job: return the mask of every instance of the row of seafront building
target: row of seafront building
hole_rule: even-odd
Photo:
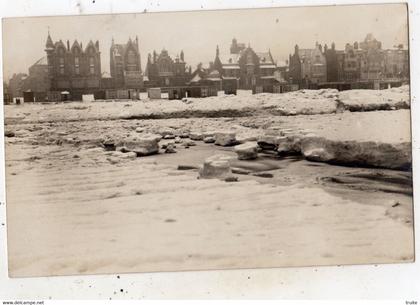
[[[46,55],[29,68],[29,74],[15,74],[5,88],[5,102],[11,101],[13,97],[28,96],[27,101],[42,101],[81,100],[85,94],[98,99],[138,99],[141,92],[149,90],[149,96],[160,96],[160,92],[167,92],[170,98],[181,98],[187,96],[211,96],[222,90],[227,94],[235,94],[238,89],[251,90],[255,93],[265,92],[280,93],[299,89],[336,88],[340,90],[359,88],[381,89],[387,87],[400,85],[409,80],[409,51],[401,46],[391,49],[383,50],[380,42],[370,34],[361,42],[346,45],[344,50],[337,50],[333,42],[330,48],[316,43],[315,48],[303,49],[296,45],[293,53],[285,62],[275,61],[270,51],[258,52],[233,38],[229,52],[223,53],[216,46],[215,59],[206,66],[200,64],[193,70],[187,64],[182,50],[176,56],[172,56],[164,48],[159,54],[155,51],[147,56],[147,62],[143,73],[138,37],[123,44],[116,44],[113,39],[109,52],[110,64],[110,74],[101,72],[101,54],[98,41],[90,41],[85,47],[77,41],[65,43],[61,40],[54,42],[48,32],[45,48]]]

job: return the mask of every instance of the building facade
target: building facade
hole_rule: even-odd
[[[272,56],[270,51],[266,52],[255,52],[250,46],[246,47],[242,44],[237,43],[236,39],[233,39],[230,49],[230,54],[220,54],[218,46],[216,49],[216,55],[213,66],[220,74],[224,83],[230,83],[232,86],[235,81],[239,89],[254,90],[256,86],[263,87],[263,91],[268,92],[273,90],[272,87],[278,82],[275,73],[277,67]]]
[[[184,86],[190,81],[191,77],[191,73],[188,72],[186,68],[186,64],[184,56],[184,52],[181,50],[180,54],[175,56],[175,60],[170,56],[167,50],[163,49],[159,55],[156,51],[153,51],[153,55],[149,53],[145,74],[147,87],[165,87]]]
[[[94,43],[90,40],[85,49],[76,39],[71,46],[69,40],[65,45],[61,39],[54,43],[51,38],[50,34],[48,34],[45,50],[47,57],[49,84],[50,82],[50,91],[67,92],[73,100],[81,100],[83,94],[93,94],[100,89],[101,71],[101,66],[99,46],[99,42]]]
[[[368,34],[362,42],[346,43],[344,50],[336,50],[334,42],[329,49],[325,44],[322,54],[314,51],[320,48],[310,49],[300,49],[296,45],[294,54],[289,56],[289,73],[290,81],[295,84],[299,84],[301,88],[307,88],[314,84],[324,87],[330,86],[343,89],[360,88],[373,88],[378,87],[380,83],[397,85],[409,79],[409,57],[408,50],[404,50],[402,45],[394,49],[383,50],[381,42],[375,39],[372,34]],[[325,69],[323,65],[323,56],[325,59]],[[314,77],[313,71],[319,71]],[[314,70],[314,63],[318,63]],[[325,70],[325,78],[323,74]]]
[[[360,42],[360,46],[361,52],[359,53],[360,59],[360,79],[363,81],[370,81],[379,80],[385,77],[384,73],[385,67],[385,53],[382,49],[382,43],[375,39],[372,34],[368,34],[364,40],[365,41]]]
[[[322,46],[316,42],[315,48],[311,49],[300,49],[298,45],[295,46],[295,51],[293,55],[289,55],[289,71],[292,83],[299,84],[301,87],[308,88],[314,85],[328,81],[327,80],[327,60],[322,50]]]
[[[324,54],[326,62],[326,81],[329,82],[338,82],[339,80],[339,69],[340,71],[339,61],[340,59],[336,51],[335,47],[335,43],[333,42],[330,49],[325,43],[324,48]]]
[[[386,50],[384,56],[385,66],[384,73],[385,77],[390,78],[403,78],[407,79],[409,76],[409,54],[408,50],[403,49],[403,45],[399,45],[396,49],[392,49]]]
[[[350,82],[355,82],[361,80],[361,69],[363,53],[358,47],[358,45],[356,42],[352,45],[347,43],[344,50],[342,59],[343,61],[341,66],[342,70],[340,74],[341,76],[341,81]]]
[[[24,80],[24,91],[32,91],[34,95],[34,100],[37,102],[41,102],[46,101],[48,92],[50,91],[50,80],[48,72],[49,70],[48,66],[47,57],[44,56],[33,64],[29,69],[29,73],[28,77]]]
[[[14,75],[10,78],[9,83],[8,89],[9,93],[12,98],[19,97],[23,97],[23,92],[26,88],[25,87],[25,81],[28,77],[28,75],[24,73],[19,73],[17,74],[12,74]]]
[[[115,44],[113,38],[110,50],[110,73],[114,87],[120,89],[143,89],[143,78],[141,66],[141,58],[139,48],[138,38],[137,35],[134,41],[130,38],[126,44]],[[108,79],[106,80],[106,87],[110,87]]]

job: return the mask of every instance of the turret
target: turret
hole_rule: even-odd
[[[54,47],[54,45],[49,32],[48,30],[48,34],[45,47],[47,48],[45,49],[53,49]]]
[[[184,53],[182,49],[180,53],[180,58],[183,63],[184,61]]]

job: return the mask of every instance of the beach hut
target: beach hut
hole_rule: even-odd
[[[63,91],[60,93],[61,99],[61,101],[66,101],[70,100],[70,95],[69,91]]]

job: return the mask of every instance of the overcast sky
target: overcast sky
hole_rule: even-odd
[[[147,59],[147,54],[155,50],[160,51],[164,47],[174,56],[184,49],[186,63],[194,67],[200,62],[207,63],[214,60],[216,44],[220,46],[220,53],[228,53],[232,38],[236,37],[239,42],[249,43],[255,51],[267,51],[270,47],[274,60],[286,60],[296,44],[303,48],[313,47],[316,41],[330,45],[334,40],[337,48],[342,49],[346,42],[362,41],[368,33],[373,33],[376,38],[382,42],[384,48],[390,48],[401,43],[407,46],[407,13],[405,4],[386,4],[382,5],[366,5],[282,8],[166,13],[152,13],[53,17],[3,18],[3,56],[4,78],[9,79],[14,73],[23,72],[28,73],[28,67],[46,54],[44,50],[48,27],[54,42],[60,39],[64,41],[69,40],[71,45],[76,38],[85,47],[90,39],[100,41],[102,72],[109,72],[109,50],[113,36],[116,43],[125,43],[131,35],[133,39],[138,34],[143,72]]]

